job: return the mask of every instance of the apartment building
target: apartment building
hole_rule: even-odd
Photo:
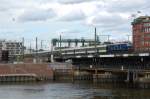
[[[3,42],[1,39],[0,44],[0,60],[7,59],[7,56],[10,61],[14,58],[14,57],[19,56],[23,54],[23,46],[22,42],[12,41],[7,41],[3,40]]]

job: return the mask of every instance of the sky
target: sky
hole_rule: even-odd
[[[63,38],[82,38],[80,37],[89,38],[94,38],[94,29],[96,26],[97,30],[97,34],[100,35],[111,35],[109,39],[116,40],[127,40],[127,35],[132,35],[131,24],[132,20],[136,17],[143,15],[150,15],[150,5],[149,0],[0,0],[0,39],[16,40],[20,39],[24,37],[26,41],[35,40],[35,37],[39,37],[37,38],[41,40],[49,41],[53,38],[58,38],[60,34],[61,34]],[[106,39],[106,36],[100,36],[101,39]],[[136,13],[140,11],[142,13]]]

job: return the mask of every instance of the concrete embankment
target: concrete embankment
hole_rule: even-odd
[[[107,82],[114,83],[118,82],[119,84],[120,82],[127,83],[125,82],[132,83],[150,83],[150,74],[149,70],[140,70],[142,71],[137,70],[119,69],[99,68],[95,69],[89,68],[85,69],[77,68],[79,66],[75,66],[70,63],[51,63],[50,66],[51,67],[53,68],[54,74],[54,80],[58,80],[63,81],[61,80],[78,81],[89,81],[106,83]]]
[[[122,77],[120,78],[121,77],[116,75],[112,75],[108,74],[110,75],[103,73],[105,74],[100,74],[96,73],[95,75],[95,69],[94,71],[92,70],[82,70],[76,69],[76,66],[75,66],[70,63],[50,63],[50,65],[49,63],[50,67],[52,67],[54,74],[54,80],[57,81],[87,81],[102,82],[110,82],[123,81]]]
[[[31,64],[33,63],[27,64],[27,63],[25,64],[0,64],[0,81],[28,81],[43,80],[53,80],[53,71],[51,67],[49,67],[49,64]]]
[[[85,81],[104,82],[111,82],[109,83],[118,82],[124,82],[143,83],[150,83],[150,73],[148,70],[144,71],[132,71],[126,70],[102,69],[80,69],[70,63],[45,63],[37,64],[29,63],[25,63],[23,64],[0,64],[0,82],[13,81],[17,81],[15,82],[22,81],[45,81],[49,80],[54,81],[52,80],[63,81]]]
[[[74,72],[73,69],[74,71],[73,66],[71,63],[59,63],[55,62],[57,63],[50,63],[49,66],[53,69],[54,75],[54,80],[57,81],[55,80],[60,81],[69,81],[73,80],[73,76]]]

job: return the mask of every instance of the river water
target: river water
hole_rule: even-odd
[[[48,83],[39,83],[17,84],[1,84],[0,87],[0,99],[150,99],[150,89],[145,88],[147,89],[140,88],[126,87],[125,85],[111,84],[102,84],[84,83],[69,83],[52,82]]]

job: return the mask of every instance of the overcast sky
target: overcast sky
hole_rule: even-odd
[[[63,32],[63,34],[62,34],[64,38],[79,38],[81,37],[90,38],[94,36],[94,27],[97,27],[98,34],[101,35],[108,35],[106,34],[112,35],[110,39],[119,39],[117,40],[127,39],[127,34],[131,34],[131,21],[134,19],[130,16],[133,14],[142,15],[149,15],[150,13],[150,5],[149,0],[0,0],[0,38],[5,39],[5,38],[10,39],[17,39],[22,37],[29,38],[27,39],[35,38],[36,36],[41,39],[50,40],[54,38],[58,37],[59,33]],[[141,11],[141,13],[137,14],[137,11]]]

